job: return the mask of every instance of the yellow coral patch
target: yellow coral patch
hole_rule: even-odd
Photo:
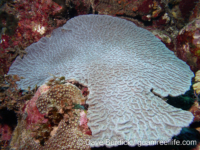
[[[199,94],[200,94],[200,70],[198,70],[195,75],[195,82],[198,82],[194,84],[193,83],[193,88],[196,93]]]
[[[195,81],[198,82],[200,81],[200,70],[196,72],[195,77]]]
[[[200,82],[195,83],[193,86],[194,91],[195,90],[197,94],[200,93]]]

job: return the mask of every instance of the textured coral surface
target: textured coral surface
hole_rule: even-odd
[[[88,115],[90,120],[88,124],[92,131],[91,146],[99,146],[101,145],[112,146],[108,143],[95,143],[95,141],[104,141],[108,139],[112,141],[121,140],[132,141],[129,145],[134,147],[139,141],[160,140],[170,140],[172,136],[178,134],[183,126],[188,126],[193,119],[193,115],[190,112],[175,108],[163,101],[159,96],[167,96],[168,94],[175,96],[182,94],[189,89],[193,75],[186,63],[176,57],[171,51],[167,49],[163,43],[148,31],[138,27],[131,22],[114,17],[101,15],[87,15],[76,17],[70,20],[61,28],[55,30],[50,38],[43,38],[39,41],[25,49],[28,53],[23,59],[17,58],[10,68],[9,74],[17,74],[26,78],[18,82],[19,87],[26,88],[30,85],[32,89],[35,84],[40,85],[50,78],[49,74],[64,76],[68,79],[75,79],[89,86],[90,94],[87,101],[89,105]]]
[[[18,149],[22,150],[27,149],[34,150],[32,149],[42,150],[47,149],[51,150],[60,149],[91,149],[87,142],[90,138],[91,132],[88,128],[87,123],[87,119],[86,115],[83,110],[79,109],[75,109],[72,107],[74,103],[78,104],[83,103],[83,99],[85,100],[81,93],[80,89],[73,85],[69,83],[65,84],[55,85],[51,87],[43,85],[39,88],[35,95],[27,104],[24,109],[23,116],[18,119],[18,125],[14,131],[12,140],[10,145],[12,149]]]

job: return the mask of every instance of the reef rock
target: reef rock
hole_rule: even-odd
[[[116,141],[122,140],[127,141],[129,146],[135,146],[141,141],[167,141],[180,132],[181,128],[189,125],[193,119],[191,112],[172,107],[160,98],[170,95],[177,96],[188,90],[191,84],[191,78],[194,76],[188,65],[183,61],[179,59],[158,39],[153,34],[146,30],[138,27],[131,22],[126,20],[104,15],[82,15],[74,18],[70,20],[62,27],[55,30],[49,38],[44,37],[38,42],[33,44],[26,49],[27,55],[22,59],[18,57],[10,68],[9,74],[16,74],[25,78],[25,79],[18,82],[19,87],[23,89],[29,86],[33,88],[35,84],[40,85],[49,79],[51,74],[63,76],[67,79],[74,79],[88,86],[90,93],[88,97],[87,104],[89,104],[88,116],[89,120],[88,125],[92,131],[92,136],[89,144],[93,147],[105,145],[108,147],[120,145]],[[151,146],[151,143],[146,144]]]
[[[176,48],[177,55],[178,57],[186,62],[187,62],[188,65],[190,65],[191,69],[195,72],[199,70],[200,70],[200,33],[200,19],[197,18],[189,23],[183,28],[180,30],[178,36],[176,37],[177,41],[177,50]]]

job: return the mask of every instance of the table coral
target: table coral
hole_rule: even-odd
[[[42,85],[38,90],[35,95],[26,105],[22,116],[18,120],[18,125],[14,131],[12,140],[10,145],[12,149],[35,149],[40,150],[47,149],[51,150],[60,149],[91,149],[87,142],[90,138],[91,132],[87,125],[87,121],[85,122],[86,115],[83,116],[84,113],[83,110],[73,108],[74,104],[78,104],[83,103],[86,97],[83,96],[80,89],[79,89],[74,85],[70,83],[65,83],[67,84],[62,84],[50,86]]]
[[[17,83],[22,89],[29,86],[32,88],[36,85],[41,85],[50,78],[49,73],[54,75],[65,76],[66,79],[74,79],[88,86],[90,92],[87,102],[89,105],[88,115],[89,119],[88,125],[92,130],[91,147],[105,145],[109,147],[118,145],[116,144],[112,145],[106,142],[106,138],[112,141],[120,140],[131,141],[130,146],[135,146],[141,141],[157,141],[170,140],[172,136],[177,135],[183,126],[188,126],[193,119],[193,115],[190,112],[175,108],[163,101],[160,97],[164,97],[168,95],[175,96],[182,94],[189,89],[191,82],[191,78],[194,76],[189,67],[186,63],[179,59],[158,39],[148,31],[138,27],[130,21],[114,17],[103,15],[82,15],[74,18],[70,20],[62,27],[55,30],[50,38],[43,38],[26,49],[27,55],[22,59],[18,57],[10,68],[9,74],[17,74],[26,78]],[[94,141],[103,141],[101,144]]]

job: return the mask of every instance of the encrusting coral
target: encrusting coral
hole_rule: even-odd
[[[68,107],[70,108],[72,107],[72,103],[76,103],[80,104],[85,102],[85,98],[82,95],[80,91],[77,87],[74,86],[69,83],[65,84],[67,85],[56,85],[52,87],[51,88],[46,95],[41,96],[38,100],[37,99],[36,105],[41,114],[47,113],[48,112],[48,108],[54,107],[58,109],[59,110],[62,108]]]
[[[197,82],[193,84],[194,94],[196,96],[196,100],[194,104],[190,109],[191,113],[192,112],[194,116],[194,121],[195,121],[199,122],[200,120],[200,106],[199,104],[200,100],[199,102],[200,87],[200,70],[198,70],[195,74],[195,82]]]
[[[127,145],[132,146],[138,145],[140,141],[169,141],[173,136],[179,134],[182,128],[189,125],[193,121],[193,116],[191,112],[176,108],[166,103],[159,97],[174,96],[178,96],[188,90],[191,84],[191,79],[194,75],[187,64],[175,56],[173,52],[166,48],[166,46],[150,32],[137,26],[131,22],[120,18],[103,15],[83,15],[71,19],[62,27],[56,29],[49,38],[44,37],[37,42],[26,48],[27,55],[22,59],[17,57],[15,61],[11,66],[8,74],[16,74],[25,78],[18,82],[19,87],[23,89],[29,86],[32,88],[36,85],[40,86],[46,81],[50,79],[49,74],[63,76],[67,79],[73,79],[88,86],[90,93],[86,102],[89,106],[87,115],[89,119],[88,125],[92,132],[90,147],[98,147],[104,145],[108,147],[119,145],[112,142],[121,140],[126,141],[130,141]],[[53,106],[58,103],[48,99],[48,104]],[[60,104],[55,108],[60,110]],[[100,144],[94,141],[102,141]],[[40,108],[43,111],[42,105]]]
[[[196,72],[195,77],[195,82],[197,83],[193,84],[193,88],[196,93],[196,94],[200,94],[200,70]]]
[[[30,101],[25,104],[23,115],[18,119],[18,125],[14,131],[12,140],[10,145],[12,149],[35,149],[40,150],[47,149],[51,150],[60,149],[90,149],[90,147],[87,143],[90,138],[91,132],[87,125],[87,120],[85,112],[85,108],[80,104],[84,104],[87,97],[82,95],[81,89],[70,83],[63,83],[61,84],[56,84],[51,86],[43,85],[39,88],[35,95]],[[77,105],[81,106],[79,108],[75,107]]]

